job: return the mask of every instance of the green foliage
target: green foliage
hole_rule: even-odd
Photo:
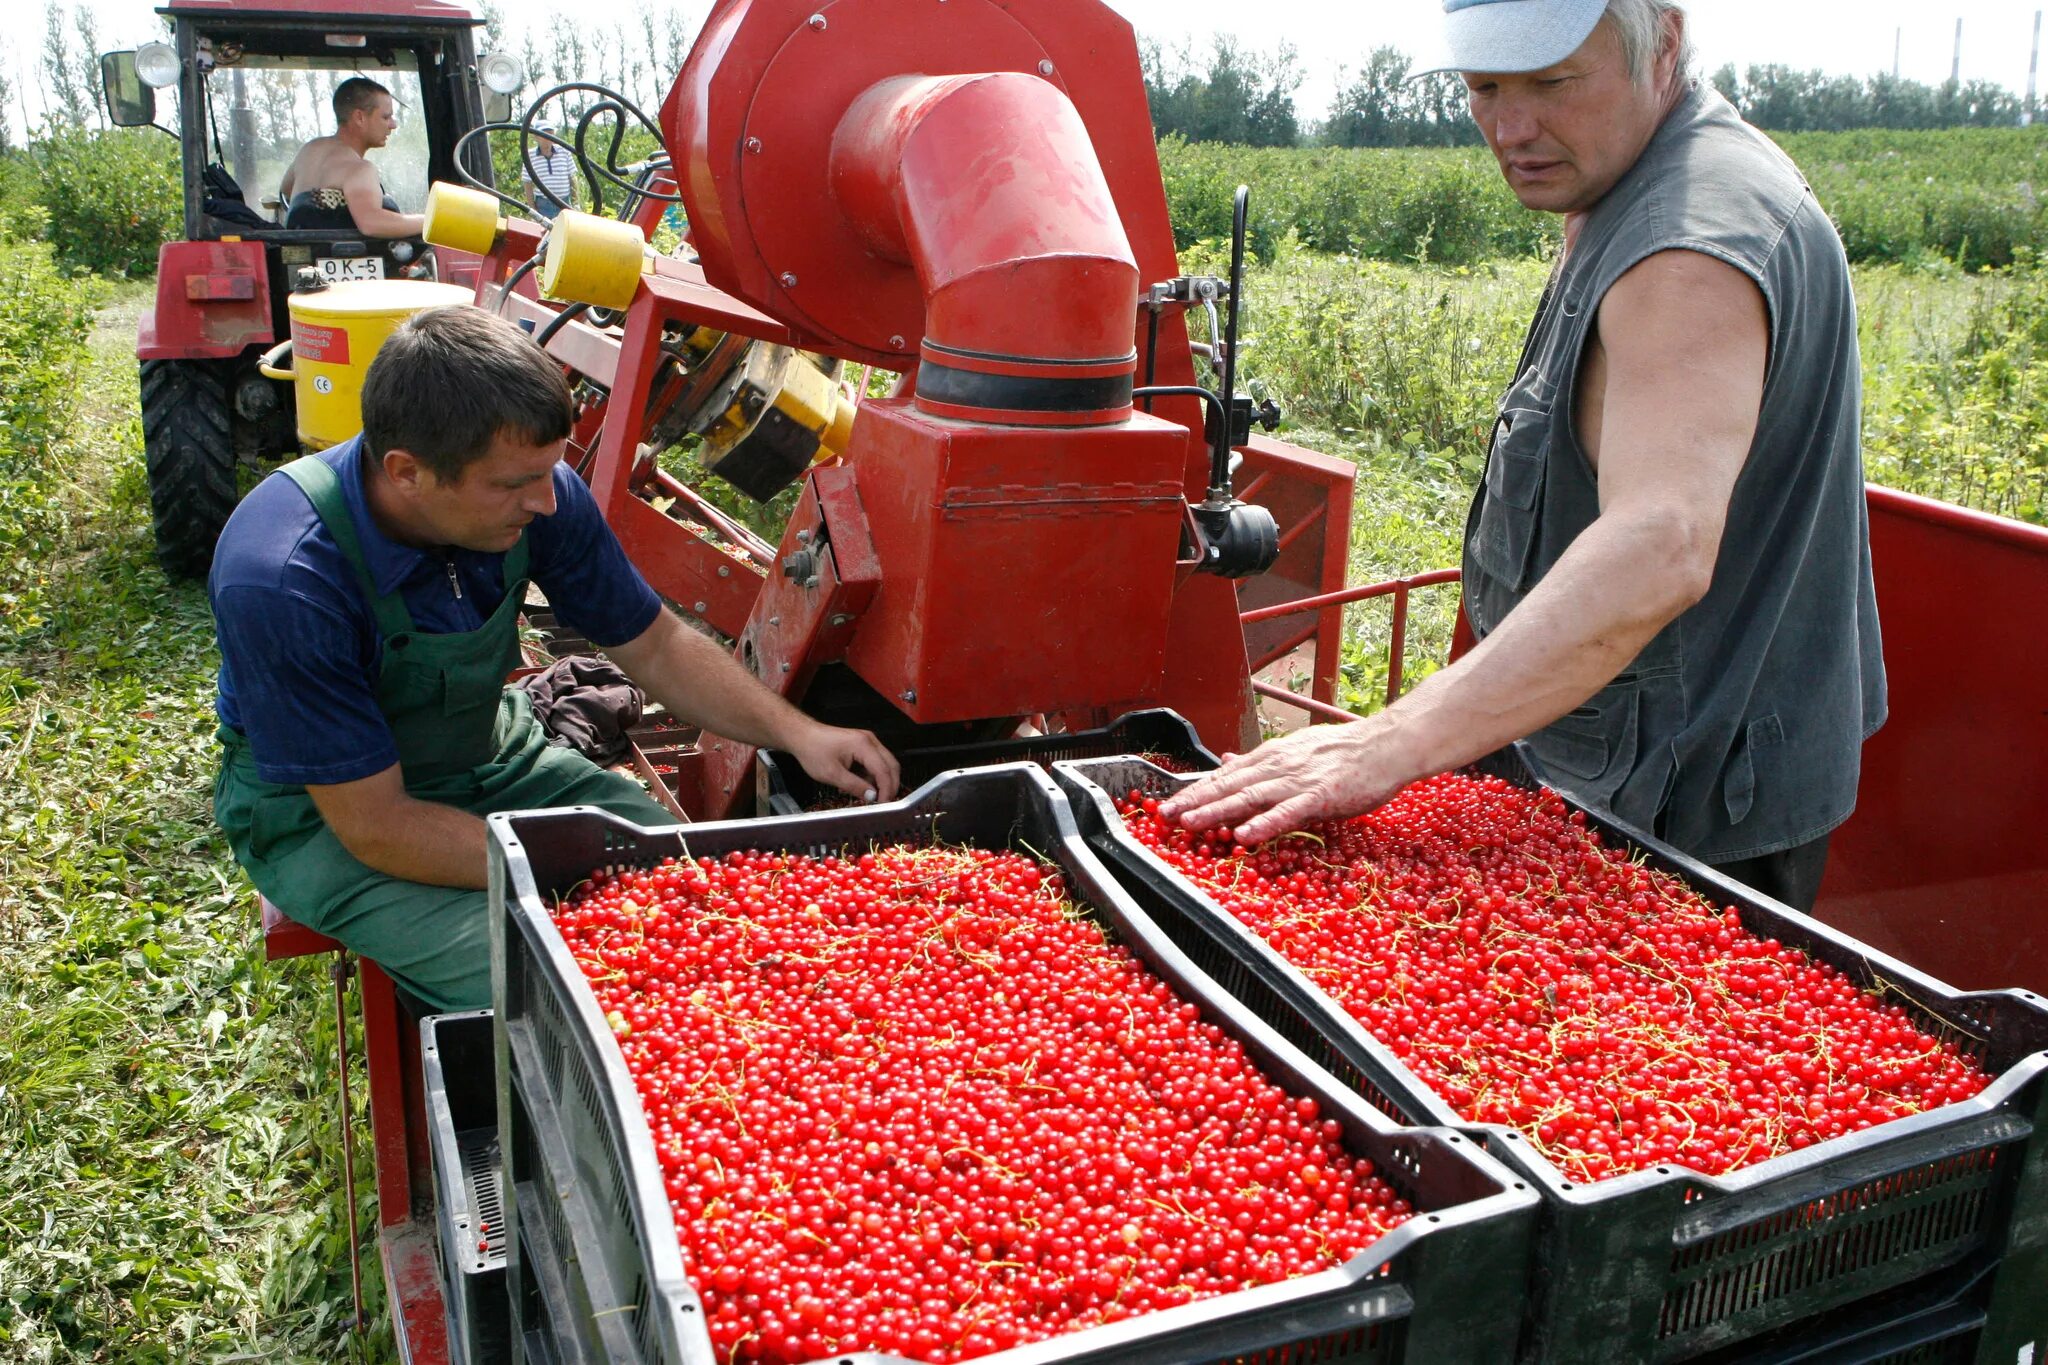
[[[0,1361],[390,1361],[373,1236],[363,1266],[372,1331],[360,1339],[348,1332],[349,1271],[334,1080],[336,1037],[323,960],[267,966],[256,944],[256,905],[211,820],[208,798],[215,761],[212,633],[203,589],[167,585],[152,559],[131,344],[143,290],[127,285],[94,339],[69,431],[37,466],[50,498],[70,511],[36,557],[11,557],[0,574],[0,725],[0,869]],[[356,1169],[370,1171],[367,1129],[358,1115]],[[357,1216],[371,1229],[374,1196],[365,1177]],[[16,533],[13,508],[0,510],[0,532]]]
[[[1160,143],[1161,163],[1178,246],[1230,234],[1231,195],[1238,182],[1251,185],[1255,252],[1269,262],[1279,240],[1291,228],[1304,245],[1319,251],[1385,260],[1407,260],[1457,264],[1500,256],[1527,256],[1545,248],[1557,235],[1556,219],[1527,212],[1511,196],[1489,156],[1477,149],[1440,150],[1252,149],[1188,143],[1170,137]]]
[[[2048,526],[2048,266],[2027,252],[2009,275],[1933,282],[1901,271],[1873,272],[1864,279],[1863,347],[1866,383],[1865,456],[1872,481],[2010,517]]]
[[[1541,286],[1542,267],[1534,262],[1494,263],[1474,269],[1420,270],[1298,252],[1247,282],[1244,326],[1252,339],[1243,362],[1247,374],[1267,380],[1296,419],[1357,446],[1412,457],[1423,477],[1471,477],[1498,398],[1510,380],[1526,316],[1517,316]]]
[[[1481,136],[1468,111],[1465,83],[1453,72],[1410,78],[1410,59],[1396,48],[1384,46],[1375,50],[1355,78],[1343,79],[1318,140],[1332,147],[1463,146],[1479,144]]]
[[[56,268],[46,243],[0,239],[0,563],[1,607],[18,602],[15,588],[46,553],[66,510],[47,477],[55,446],[69,427],[93,313],[101,291],[95,281],[67,276]],[[10,214],[7,224],[20,225]]]
[[[1312,249],[1375,259],[1457,264],[1546,252],[1557,240],[1559,219],[1524,210],[1509,191],[1485,149],[1253,149],[1189,143],[1169,137],[1160,143],[1160,158],[1178,246],[1229,233],[1231,191],[1240,181],[1253,187],[1254,243],[1261,261],[1271,262],[1275,245],[1291,229]],[[2014,129],[1796,134],[1780,138],[1837,224],[1852,262],[1919,262],[1934,257],[1970,267],[2009,265],[2023,248],[2048,248],[2048,202],[2035,187],[2048,184],[2048,126]]]
[[[2023,249],[2048,247],[2048,208],[2036,186],[2048,186],[2048,125],[2025,128],[1965,129],[1929,132],[1870,131],[1785,135],[1778,139],[1808,177],[1820,201],[1835,220],[1852,261],[1916,263],[1932,255],[1972,268],[2012,265]]]
[[[120,129],[97,133],[75,128],[54,130],[34,145],[30,154],[42,207],[48,212],[49,238],[63,262],[117,277],[153,273],[161,244],[183,234],[183,206],[177,142],[152,129]]]
[[[1960,127],[2009,128],[2018,123],[2024,102],[2010,90],[1988,81],[1931,85],[1882,73],[1865,78],[1771,65],[1751,65],[1739,76],[1731,63],[1714,72],[1712,83],[1754,126],[1775,132],[1834,131],[1857,129],[1921,130]]]
[[[1293,97],[1302,80],[1295,50],[1285,42],[1272,54],[1246,52],[1232,37],[1218,36],[1205,64],[1199,63],[1188,46],[1170,51],[1148,41],[1141,51],[1148,104],[1156,133],[1192,141],[1266,147],[1290,147],[1299,140],[1300,130]]]

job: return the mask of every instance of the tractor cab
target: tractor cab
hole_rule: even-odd
[[[177,0],[158,12],[171,20],[171,39],[101,58],[109,107],[120,125],[160,127],[180,140],[185,239],[165,244],[160,254],[156,302],[139,328],[144,424],[159,558],[174,575],[203,575],[218,535],[236,501],[242,469],[261,469],[299,446],[292,388],[261,362],[265,352],[289,338],[288,296],[314,275],[323,284],[380,279],[474,280],[475,258],[430,248],[417,237],[375,237],[357,229],[345,207],[291,227],[280,191],[284,175],[307,142],[336,133],[333,92],[346,79],[365,76],[391,91],[398,125],[386,146],[369,151],[391,209],[419,214],[433,181],[491,180],[488,150],[471,132],[521,84],[517,64],[501,57],[478,60],[472,35],[479,18],[446,0]],[[157,92],[176,90],[177,127],[158,123]]]

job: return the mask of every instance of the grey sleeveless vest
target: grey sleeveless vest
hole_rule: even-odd
[[[1727,862],[1796,846],[1834,829],[1853,809],[1863,740],[1884,721],[1886,692],[1871,569],[1860,448],[1861,382],[1851,281],[1840,240],[1793,163],[1710,88],[1696,87],[1668,117],[1639,161],[1588,215],[1537,310],[1514,383],[1501,404],[1484,477],[1468,515],[1463,569],[1466,611],[1481,637],[1498,625],[1599,513],[1597,478],[1576,439],[1572,408],[1582,356],[1607,289],[1644,258],[1670,248],[1697,250],[1732,264],[1754,280],[1769,305],[1770,355],[1757,433],[1733,497],[1711,587],[1705,598],[1665,627],[1615,680],[1577,710],[1528,738],[1547,780],[1706,861]]]

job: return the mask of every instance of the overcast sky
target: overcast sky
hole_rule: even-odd
[[[1891,68],[1898,37],[1902,75],[1936,84],[1949,76],[1957,18],[1963,19],[1962,73],[1965,80],[1983,78],[2024,91],[2037,0],[1699,0],[1688,7],[1705,66],[1771,62],[1862,75]],[[1297,100],[1304,122],[1322,117],[1334,90],[1339,67],[1358,64],[1373,47],[1388,43],[1415,53],[1428,45],[1441,13],[1437,0],[1272,0],[1257,6],[1241,0],[1107,0],[1145,35],[1172,44],[1230,32],[1249,48],[1270,49],[1284,40],[1298,49],[1305,80]],[[34,0],[8,0],[0,22],[0,55],[21,86],[32,91],[42,38],[42,7]],[[154,0],[91,0],[105,47],[124,46],[159,33]],[[566,8],[560,0],[498,0],[510,31],[545,29]],[[701,0],[679,6],[695,25],[710,8]],[[631,15],[644,0],[610,0],[619,15]],[[581,14],[602,13],[605,7],[584,7]]]

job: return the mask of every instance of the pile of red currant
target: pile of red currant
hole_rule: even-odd
[[[1366,1161],[1347,1154],[1337,1122],[1263,1078],[1240,1047],[1115,942],[1066,893],[1060,873],[1018,853],[900,845],[845,859],[746,852],[594,878],[557,907],[555,922],[605,1010],[643,1101],[682,1247],[720,1361],[787,1362],[876,1350],[940,1363],[1328,1268],[1348,1260],[1408,1217],[1411,1207]]]
[[[1418,783],[1367,817],[1318,824],[1253,849],[1237,845],[1226,829],[1193,834],[1159,819],[1157,800],[1135,795],[1122,804],[1130,831],[1308,976],[1469,1121],[1511,1125],[1571,1180],[1593,1181],[1669,1162],[1713,1175],[1977,1094],[1988,1080],[1953,1043],[1924,1034],[1905,1012],[1796,950],[1744,930],[1738,916],[1610,847],[1554,794],[1455,773]]]

